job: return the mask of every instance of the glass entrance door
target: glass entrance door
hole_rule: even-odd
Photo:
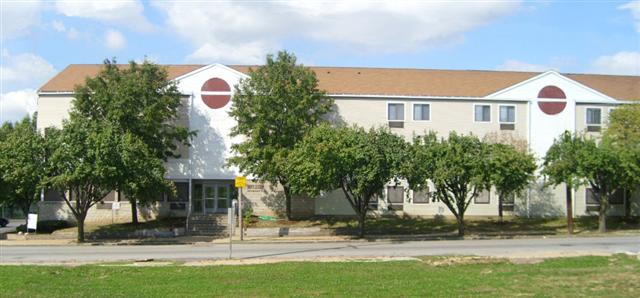
[[[229,185],[218,185],[217,187],[216,200],[216,204],[217,212],[222,213],[226,213],[230,203],[229,196],[230,191],[229,190]]]
[[[214,213],[217,211],[216,204],[216,187],[215,185],[211,185],[205,184],[204,187],[204,208],[205,208],[204,212],[207,213]]]

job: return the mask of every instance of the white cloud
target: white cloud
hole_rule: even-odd
[[[622,5],[617,8],[624,10],[629,10],[631,13],[635,23],[636,31],[640,33],[640,0],[635,0],[637,1],[632,1],[623,5]]]
[[[496,70],[507,71],[514,71],[537,72],[542,72],[550,70],[554,70],[558,71],[559,68],[546,65],[538,64],[533,64],[524,62],[517,60],[510,59],[501,64],[496,67]]]
[[[33,115],[37,108],[37,92],[33,89],[25,89],[21,90],[0,94],[0,124],[6,122],[14,122],[18,121],[27,115]]]
[[[62,33],[66,33],[67,38],[72,39],[77,39],[79,35],[79,31],[72,27],[71,28],[67,28],[62,21],[55,20],[51,22],[51,27],[57,32]]]
[[[315,2],[307,1],[250,2],[217,1],[213,2],[176,2],[156,1],[151,4],[167,14],[167,26],[198,49],[187,58],[193,61],[206,62],[234,62],[255,63],[258,56],[261,62],[265,54],[280,48],[283,41],[290,38],[301,38],[306,41],[323,42],[357,52],[395,53],[409,52],[462,40],[464,33],[491,22],[518,9],[520,2],[472,2],[456,3],[434,2],[385,2],[345,1]]]
[[[593,61],[592,66],[592,71],[596,73],[626,75],[640,75],[640,52],[626,52],[619,52],[612,55],[608,55],[602,56]]]
[[[56,20],[52,21],[51,25],[54,30],[58,32],[65,32],[66,30],[66,28],[63,22],[61,21]]]
[[[146,18],[143,13],[144,7],[140,1],[130,0],[106,1],[66,1],[62,0],[55,3],[55,10],[59,13],[69,17],[77,17],[97,20],[109,24],[115,24],[129,27],[138,31],[146,32],[154,29],[153,25]]]
[[[2,64],[0,67],[2,89],[2,93],[8,90],[15,90],[25,88],[37,88],[41,84],[52,77],[55,72],[54,67],[47,61],[41,57],[30,53],[25,53],[13,55],[7,50],[5,48],[2,52]]]
[[[107,48],[114,50],[118,50],[123,49],[126,45],[126,40],[123,34],[118,31],[111,29],[105,33],[104,41]]]
[[[42,8],[40,1],[8,2],[2,1],[2,8],[0,11],[0,19],[2,31],[0,35],[1,39],[8,39],[22,36],[28,34],[32,28],[40,23],[40,12]]]

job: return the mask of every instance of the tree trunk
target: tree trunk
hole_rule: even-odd
[[[289,186],[285,183],[284,185],[283,183],[283,187],[285,198],[285,213],[287,220],[291,220],[292,219],[291,204],[291,191]]]
[[[574,230],[572,204],[572,189],[568,184],[566,187],[566,204],[567,224],[568,234],[573,234]]]
[[[624,215],[626,220],[629,220],[631,217],[631,196],[632,194],[630,190],[625,190],[624,193],[624,198],[625,208]]]
[[[609,199],[605,196],[600,198],[599,217],[599,232],[601,233],[605,233],[606,231],[606,223],[607,199]]]
[[[458,236],[463,237],[465,234],[466,227],[465,226],[464,219],[462,214],[461,214],[456,217],[456,218],[458,226]]]
[[[362,212],[361,211],[359,215],[358,213],[358,238],[363,238],[365,235],[365,225],[366,215],[366,211]]]
[[[77,241],[78,243],[82,243],[85,242],[84,227],[84,218],[80,219],[77,219]]]
[[[503,200],[501,195],[498,199],[499,200],[498,202],[499,220],[502,224],[503,220]]]
[[[132,218],[132,223],[135,225],[139,224],[138,217],[137,204],[135,199],[130,199],[131,208]]]

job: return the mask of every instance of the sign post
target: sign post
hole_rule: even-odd
[[[232,240],[234,232],[235,224],[234,216],[235,214],[235,210],[237,207],[237,201],[233,199],[231,208],[228,209],[228,219],[229,239],[229,259],[233,258],[232,257]]]
[[[238,225],[240,232],[240,240],[243,241],[243,233],[244,235],[243,226],[243,216],[242,211],[243,213],[242,202],[242,189],[247,186],[246,185],[246,177],[242,176],[237,176],[235,180],[235,186],[238,190]]]

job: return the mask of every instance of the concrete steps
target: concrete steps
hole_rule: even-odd
[[[227,237],[229,232],[228,231],[228,216],[225,214],[197,214],[195,215],[191,215],[188,219],[188,234],[196,236],[212,236]]]

